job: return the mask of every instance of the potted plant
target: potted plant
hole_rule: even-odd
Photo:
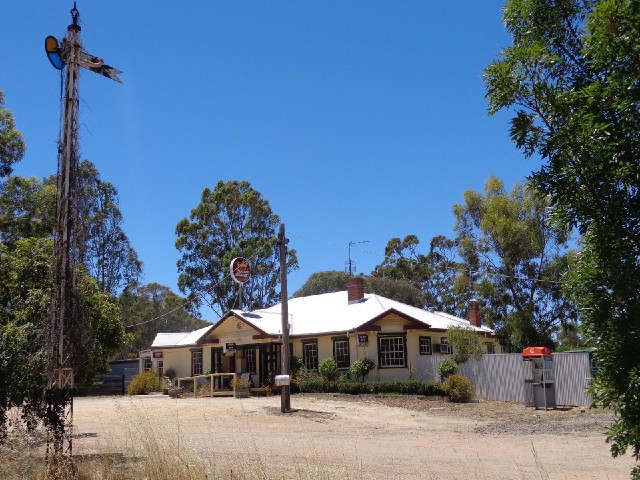
[[[250,396],[250,380],[246,378],[240,376],[236,376],[231,380],[231,385],[234,390],[234,396],[237,398],[246,398]]]

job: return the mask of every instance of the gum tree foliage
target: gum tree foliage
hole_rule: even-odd
[[[486,70],[485,80],[490,113],[505,109],[512,113],[510,134],[515,144],[529,157],[540,158],[542,165],[531,177],[531,182],[540,193],[549,197],[558,223],[576,226],[584,237],[585,244],[569,286],[574,299],[580,305],[585,334],[595,347],[599,366],[595,399],[616,412],[618,418],[607,437],[614,457],[623,454],[630,448],[636,460],[640,459],[640,357],[636,352],[640,339],[640,247],[640,112],[640,4],[633,0],[509,0],[505,6],[503,22],[514,40]],[[640,478],[640,466],[636,466],[632,474]]]
[[[363,276],[365,292],[372,293],[397,301],[421,308],[423,304],[422,298],[419,290],[418,290],[406,280],[398,280],[390,278],[372,276]],[[344,291],[347,289],[347,280],[350,278],[347,272],[335,271],[314,272],[293,296],[299,297]]]
[[[85,160],[80,163],[79,172],[80,195],[78,201],[78,218],[82,219],[78,227],[78,241],[80,260],[87,269],[90,275],[96,279],[100,291],[115,295],[128,285],[137,282],[142,273],[142,264],[123,229],[123,217],[119,207],[118,192],[114,185],[101,179],[98,171],[90,161]]]
[[[252,272],[251,278],[244,286],[244,300],[243,309],[252,310],[270,306],[280,301],[279,284],[280,280],[277,238],[280,220],[272,211],[267,200],[246,181],[219,181],[213,190],[204,188],[199,205],[191,211],[190,217],[182,219],[176,226],[176,247],[182,255],[177,264],[180,275],[178,281],[181,292],[187,293],[197,309],[203,302],[221,316],[228,310],[240,307],[238,303],[238,285],[230,278],[229,265],[234,257],[244,257],[250,260]],[[288,272],[297,268],[296,250],[288,250],[287,266]]]
[[[5,102],[4,93],[0,88],[0,177],[5,177],[11,174],[13,170],[13,165],[22,159],[25,149],[25,143],[20,132],[15,127],[15,122],[11,111],[5,108]]]
[[[0,245],[0,379],[0,436],[7,426],[6,412],[13,407],[20,407],[20,414],[29,427],[33,427],[42,414],[47,367],[46,348],[50,302],[53,289],[51,272],[53,243],[49,238],[23,238],[16,241],[14,246]],[[108,361],[119,346],[123,333],[118,307],[113,298],[106,294],[99,292],[95,280],[80,270],[76,305],[91,329],[73,336],[77,384],[82,385],[96,373],[106,370]]]
[[[464,317],[467,309],[466,304],[472,296],[471,283],[467,277],[460,275],[463,266],[458,258],[458,246],[456,242],[441,235],[433,237],[429,246],[429,251],[425,254],[418,251],[420,241],[416,235],[408,235],[402,239],[393,237],[386,245],[384,261],[372,271],[372,277],[390,278],[395,280],[407,282],[420,292],[422,299],[422,304],[413,306],[425,308],[432,307],[440,311],[444,311],[453,315]]]
[[[55,182],[44,182],[34,177],[11,176],[0,183],[0,241],[7,245],[14,245],[19,238],[43,238],[52,236],[54,229],[57,198]]]
[[[491,176],[485,184],[484,193],[468,190],[463,195],[464,203],[454,205],[453,209],[456,220],[455,228],[460,256],[468,272],[475,276],[473,287],[483,306],[482,315],[485,320],[516,352],[529,345],[554,345],[553,335],[560,330],[564,323],[570,323],[575,320],[576,312],[574,305],[562,292],[561,283],[568,268],[566,253],[567,230],[549,226],[547,203],[536,196],[532,190],[517,184],[507,193],[501,180]]]
[[[84,160],[79,165],[79,176],[80,194],[77,201],[78,215],[81,220],[77,226],[77,242],[80,261],[97,281],[100,291],[115,295],[127,285],[136,282],[142,272],[142,265],[123,228],[123,218],[118,205],[118,194],[116,189],[111,183],[101,180],[99,173],[91,162]],[[20,238],[32,237],[36,238],[51,238],[55,227],[57,202],[56,179],[54,175],[42,181],[33,177],[11,176],[0,183],[0,239],[6,244],[10,245]]]
[[[347,272],[336,270],[313,273],[297,291],[293,295],[293,297],[304,297],[314,295],[337,292],[346,290],[346,286],[349,275]]]
[[[196,318],[189,314],[183,307],[187,303],[185,299],[174,293],[167,287],[156,283],[144,284],[146,285],[137,284],[128,286],[119,296],[119,303],[126,332],[125,342],[119,354],[121,358],[136,358],[139,351],[150,347],[158,332],[184,332],[196,330],[212,324]],[[158,320],[146,323],[141,323],[159,317]],[[126,328],[137,324],[141,324],[131,328]]]
[[[465,363],[470,359],[480,360],[482,351],[481,341],[477,333],[471,328],[463,326],[448,328],[446,335],[448,343],[452,346],[453,352],[453,359],[459,366]]]

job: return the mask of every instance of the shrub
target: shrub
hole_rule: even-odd
[[[172,381],[176,378],[177,374],[175,369],[171,367],[172,368],[168,368],[164,373],[164,375]]]
[[[129,384],[127,393],[130,395],[144,395],[159,389],[159,381],[157,375],[152,371],[148,371],[138,375],[135,375],[132,379],[131,383]]]
[[[302,362],[300,358],[295,356],[291,356],[290,359],[290,375],[294,377],[298,375],[302,367]]]
[[[450,375],[458,374],[458,367],[455,361],[451,359],[447,359],[440,363],[437,367],[437,372],[441,382],[444,382]]]
[[[470,381],[464,376],[457,374],[453,374],[448,376],[444,385],[444,390],[448,399],[453,402],[460,403],[467,401],[473,398],[475,394],[474,388]]]
[[[333,381],[337,379],[339,374],[336,360],[332,356],[319,362],[318,367],[318,371],[321,377],[329,381]]]
[[[363,382],[368,373],[374,369],[376,365],[372,359],[367,357],[354,361],[350,368],[350,373]]]

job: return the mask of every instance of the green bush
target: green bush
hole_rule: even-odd
[[[295,377],[296,375],[297,377],[300,372],[302,367],[303,366],[302,361],[299,357],[295,356],[291,356],[290,359],[290,372],[291,376]]]
[[[128,387],[127,395],[144,395],[159,389],[159,381],[157,375],[152,371],[148,371],[141,374],[137,375],[133,377],[131,382]]]
[[[420,381],[386,381],[366,383],[362,382],[344,379],[337,381],[328,381],[317,375],[309,375],[300,380],[296,385],[296,390],[305,393],[337,393],[354,395],[369,394],[386,394],[409,395],[438,396],[446,396],[442,384]]]
[[[318,367],[318,372],[323,379],[330,381],[335,381],[338,377],[339,373],[337,363],[334,357],[329,357],[319,362]]]
[[[372,359],[367,357],[354,361],[350,368],[350,373],[363,382],[368,373],[374,369],[376,365]]]
[[[170,367],[164,373],[164,375],[172,381],[176,378],[177,374],[176,375],[176,371],[174,368]]]
[[[458,367],[455,361],[451,359],[447,359],[440,363],[437,367],[437,372],[441,382],[444,382],[450,375],[458,374]]]
[[[444,385],[444,389],[446,396],[450,401],[458,403],[466,402],[474,397],[475,393],[475,389],[469,380],[463,376],[458,374],[454,374],[447,377]]]

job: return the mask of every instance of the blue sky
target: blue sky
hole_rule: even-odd
[[[468,188],[480,190],[490,174],[500,176],[509,188],[539,166],[535,161],[525,160],[508,139],[508,115],[488,116],[482,78],[483,68],[511,41],[501,23],[502,0],[457,2],[395,1],[260,1],[128,2],[118,0],[106,2],[78,1],[84,49],[123,71],[121,85],[87,71],[81,77],[81,155],[95,163],[103,178],[117,186],[126,231],[144,264],[144,282],[159,282],[177,291],[175,225],[197,205],[202,190],[221,180],[247,180],[265,197],[286,225],[291,247],[297,249],[300,269],[288,278],[291,294],[315,271],[344,269],[350,241],[369,241],[352,248],[358,272],[369,273],[382,260],[387,240],[416,233],[427,250],[430,238],[441,233],[451,237],[454,221],[451,208]],[[73,2],[57,0],[23,0],[2,4],[3,42],[0,86],[29,147],[15,174],[41,177],[55,173],[60,100],[60,77],[45,57],[44,40],[47,35],[64,36]]]

